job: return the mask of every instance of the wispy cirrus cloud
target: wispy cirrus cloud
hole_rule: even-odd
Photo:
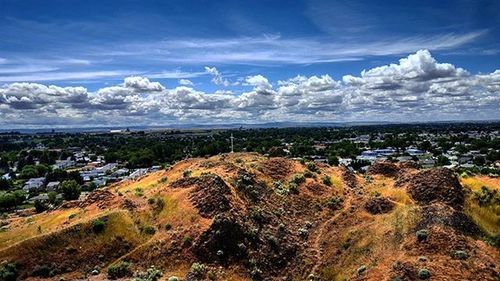
[[[361,60],[370,56],[377,56],[398,55],[411,52],[417,49],[427,49],[435,51],[453,49],[470,43],[488,32],[486,29],[462,34],[454,33],[447,33],[435,35],[422,35],[407,37],[389,37],[373,41],[355,40],[357,41],[338,40],[326,37],[304,38],[285,38],[279,35],[272,35],[256,37],[250,37],[198,39],[178,39],[128,44],[110,49],[97,50],[87,54],[92,56],[99,55],[120,57],[122,60],[126,57],[141,57],[147,61],[151,60],[174,64],[300,64],[309,64],[331,62]]]
[[[145,72],[136,70],[128,70],[78,71],[49,71],[52,70],[56,70],[57,68],[44,67],[36,68],[17,67],[10,69],[4,69],[0,68],[0,82],[30,82],[53,81],[76,81],[92,79],[115,78],[122,78],[123,76],[138,75],[142,75],[146,74]],[[149,77],[159,79],[177,79],[198,77],[206,74],[206,72],[188,72],[177,70],[173,70],[171,71],[151,72],[146,75]],[[14,75],[18,73],[23,73],[20,75]]]

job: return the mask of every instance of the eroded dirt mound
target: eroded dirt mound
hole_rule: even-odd
[[[389,212],[393,209],[395,204],[388,199],[384,197],[378,197],[370,199],[365,203],[365,208],[369,213],[374,214],[380,214]]]
[[[414,161],[402,161],[404,162],[399,162],[398,165],[400,169],[406,169],[404,170],[413,169],[420,169],[421,167],[421,165]]]
[[[292,162],[288,159],[283,158],[279,157],[274,157],[269,159],[264,162],[262,168],[262,172],[270,177],[275,180],[283,180],[287,178],[292,172]]]
[[[120,201],[120,199],[110,191],[103,189],[98,189],[100,190],[95,190],[88,194],[86,198],[82,200],[69,201],[62,204],[59,208],[65,209],[66,208],[84,208],[93,205],[97,206],[100,209],[104,209],[109,208],[114,205],[115,201]]]
[[[216,216],[210,228],[201,235],[193,246],[194,253],[204,261],[208,262],[219,261],[223,261],[225,262],[238,260],[247,255],[246,245],[248,245],[253,238],[248,235],[247,236],[248,230],[241,216],[235,213]]]
[[[409,195],[419,204],[424,205],[434,202],[441,202],[458,209],[462,208],[464,201],[464,194],[463,189],[456,175],[451,170],[444,168],[436,168],[434,169],[421,171],[412,176],[407,183]]]
[[[399,171],[399,168],[397,164],[387,161],[377,161],[370,165],[370,166],[367,171],[367,174],[376,175],[378,174],[390,177],[395,177]]]
[[[422,229],[427,228],[434,225],[444,226],[449,227],[461,233],[469,235],[480,235],[481,232],[478,226],[464,213],[462,211],[456,210],[447,205],[438,203],[435,203],[430,205],[423,207],[421,213],[421,221],[417,225],[417,229]]]
[[[368,169],[366,174],[375,175],[381,175],[389,177],[398,177],[407,172],[407,170],[415,170],[420,168],[419,164],[413,161],[407,161],[395,163],[388,161],[377,161],[371,165]]]
[[[231,192],[229,187],[219,176],[212,174],[199,177],[195,189],[191,193],[189,197],[194,206],[198,209],[201,215],[205,217],[212,217],[217,214],[227,211],[231,208]]]
[[[110,203],[114,200],[116,196],[114,194],[107,190],[96,190],[92,192],[79,204],[79,207],[83,208],[87,206],[95,204],[96,205],[101,209],[104,209],[110,206]]]
[[[459,234],[448,228],[440,226],[434,226],[426,228],[428,235],[426,239],[422,241],[418,241],[417,237],[413,237],[404,244],[403,248],[415,255],[420,255],[439,254],[452,256],[455,251],[460,250],[469,252],[471,247],[468,242],[465,236]]]
[[[212,217],[216,215],[227,211],[231,209],[231,188],[226,184],[222,178],[214,174],[206,174],[199,177],[184,178],[172,183],[170,187],[177,188],[187,188],[194,187],[189,196],[190,201],[199,211],[200,215],[204,217]]]
[[[355,175],[351,170],[344,168],[342,171],[342,179],[345,184],[349,187],[352,188],[356,188],[358,184],[357,179]]]

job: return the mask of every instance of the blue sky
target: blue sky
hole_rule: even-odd
[[[0,97],[0,114],[14,126],[58,125],[58,119],[80,124],[81,120],[66,120],[68,112],[83,114],[82,109],[70,103],[60,107],[60,100],[42,100],[41,95],[64,95],[68,93],[40,93],[40,87],[56,86],[68,90],[80,87],[85,89],[86,101],[95,105],[101,98],[99,93],[122,87],[119,94],[112,92],[113,98],[128,96],[127,114],[116,108],[92,107],[95,124],[101,124],[106,116],[114,116],[117,122],[149,123],[167,123],[182,120],[189,122],[223,122],[226,115],[232,116],[236,107],[241,122],[274,120],[283,105],[274,102],[272,106],[231,101],[228,110],[223,106],[213,110],[207,105],[191,108],[173,107],[183,113],[163,112],[157,108],[141,109],[147,111],[147,115],[128,116],[130,103],[135,106],[151,96],[148,86],[125,93],[124,78],[139,76],[161,84],[163,95],[200,95],[196,102],[217,99],[216,93],[237,97],[254,92],[259,99],[269,93],[276,102],[285,82],[298,76],[306,78],[327,76],[343,85],[326,82],[331,88],[355,86],[344,81],[345,76],[362,76],[362,71],[396,63],[424,49],[437,64],[447,63],[467,71],[470,88],[479,83],[490,95],[483,98],[490,103],[497,104],[496,74],[487,86],[477,75],[493,74],[500,66],[500,1],[323,1],[108,1],[0,0],[0,79],[4,97]],[[334,92],[322,92],[312,101],[304,97],[296,102],[311,110],[299,112],[298,120],[320,119],[330,121],[367,119],[353,116],[355,109],[346,105],[343,113],[322,110],[334,105],[324,99]],[[29,81],[38,92],[22,88],[32,94],[24,99],[38,99],[41,104],[53,103],[49,110],[40,105],[16,106],[7,100],[21,101],[22,93],[14,93],[8,86]],[[384,94],[396,96],[406,95],[429,96],[429,87],[437,81],[428,81],[426,91]],[[466,119],[476,115],[462,115],[451,111],[441,119],[457,118]],[[199,118],[197,110],[207,110],[215,115],[213,119]],[[45,114],[44,124],[33,123],[35,114]],[[180,87],[192,89],[186,94],[178,94]],[[248,78],[261,76],[269,85],[262,84],[263,80]],[[346,102],[366,96],[362,93]],[[252,106],[252,112],[241,109]],[[318,107],[319,99],[326,104]],[[408,119],[417,113],[410,111]],[[279,120],[286,117],[281,111]],[[500,116],[488,114],[490,119]],[[232,97],[221,97],[224,102]],[[261,95],[264,88],[270,91]]]

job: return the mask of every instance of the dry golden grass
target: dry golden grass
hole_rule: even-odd
[[[3,249],[21,241],[43,234],[49,233],[55,231],[65,228],[80,222],[83,220],[82,210],[76,209],[67,209],[63,210],[58,210],[47,213],[47,212],[23,218],[15,218],[10,224],[8,229],[0,233],[0,249]],[[92,217],[92,214],[85,214],[85,218]],[[71,215],[75,216],[70,219]]]
[[[480,206],[474,197],[474,193],[480,191],[483,186],[485,186],[491,190],[496,190],[500,193],[500,178],[495,178],[484,176],[475,176],[471,177],[461,177],[460,181],[465,187],[471,190],[466,199],[465,206],[465,212],[475,223],[479,225],[484,232],[491,236],[500,235],[500,205],[492,205]]]
[[[392,199],[392,200],[405,205],[413,205],[414,203],[404,188],[398,188],[394,187],[394,181],[393,179],[377,175],[371,176],[371,180],[366,181],[365,187],[368,193],[372,194],[374,196],[378,195]]]
[[[476,191],[480,189],[482,186],[486,186],[491,189],[493,189],[500,190],[500,178],[494,178],[486,176],[475,176],[471,177],[461,177],[460,180],[463,185],[470,188],[472,191]]]

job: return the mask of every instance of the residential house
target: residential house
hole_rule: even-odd
[[[44,177],[39,177],[41,178],[32,178],[27,181],[23,187],[23,190],[27,192],[33,191],[37,191],[41,189],[43,187],[45,179]]]
[[[59,181],[55,181],[53,182],[49,182],[46,187],[46,191],[48,192],[52,191],[56,191],[58,188],[60,183]]]

